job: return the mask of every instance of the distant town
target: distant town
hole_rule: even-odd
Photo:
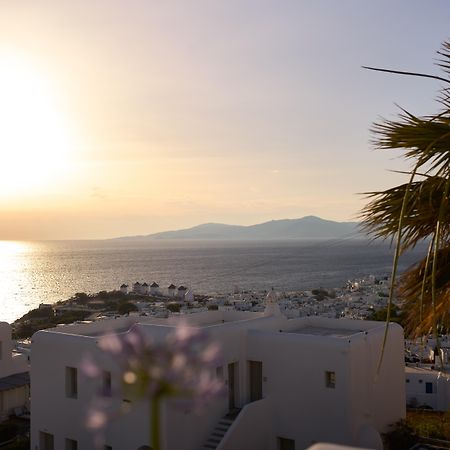
[[[52,304],[40,304],[38,308],[31,311],[13,323],[14,337],[21,339],[30,337],[37,330],[80,321],[87,323],[92,321],[105,320],[125,315],[155,316],[159,318],[166,318],[174,314],[190,314],[210,310],[231,310],[257,312],[265,311],[267,291],[241,290],[237,285],[232,293],[224,294],[197,294],[191,287],[170,285],[162,287],[156,282],[137,281],[130,285],[124,283],[111,291],[103,291],[93,294],[77,293],[69,299]],[[313,316],[332,318],[367,319],[384,319],[383,312],[387,306],[389,282],[388,276],[378,278],[370,274],[365,278],[348,281],[344,287],[329,289],[319,288],[303,291],[276,292],[278,303],[284,315],[289,318]]]
[[[53,429],[58,417],[41,413],[48,403],[45,395],[49,371],[55,374],[53,383],[65,383],[66,398],[79,398],[79,364],[86,353],[93,352],[91,338],[113,332],[129,333],[133,326],[141,327],[157,337],[160,329],[170,330],[182,323],[214,331],[227,352],[242,352],[245,346],[229,341],[232,334],[248,340],[250,383],[256,383],[254,390],[239,392],[228,383],[236,383],[240,368],[235,355],[228,364],[217,368],[218,376],[226,380],[233,395],[220,410],[230,412],[216,424],[200,421],[188,439],[205,439],[203,449],[234,448],[225,445],[239,414],[245,424],[246,411],[262,400],[269,385],[263,381],[274,363],[273,352],[283,354],[287,365],[290,355],[288,336],[297,339],[299,362],[312,352],[326,352],[326,358],[315,359],[311,370],[324,370],[326,387],[334,389],[343,381],[338,374],[351,368],[353,358],[371,369],[365,375],[368,387],[375,376],[380,346],[385,327],[386,313],[390,280],[388,276],[377,277],[370,275],[364,278],[347,281],[344,286],[332,289],[316,288],[311,290],[287,292],[242,290],[238,287],[228,294],[196,294],[191,286],[177,285],[160,286],[157,282],[137,281],[130,285],[124,283],[111,291],[102,291],[95,294],[77,293],[69,299],[52,304],[41,304],[10,325],[3,323],[0,327],[4,356],[10,355],[0,373],[3,400],[1,416],[17,440],[30,417],[30,412],[37,417],[31,431],[31,442],[53,442],[54,435],[40,430]],[[434,336],[426,336],[419,340],[403,340],[401,328],[391,322],[384,366],[383,391],[391,391],[389,403],[385,398],[382,410],[384,426],[371,430],[377,436],[379,431],[386,431],[387,424],[401,418],[406,407],[411,411],[433,410],[444,414],[450,403],[450,337],[441,335],[439,348]],[[266,356],[253,355],[252,339],[262,340],[255,349],[264,342],[263,335],[270,330],[271,338],[264,344],[272,348]],[[297,436],[292,422],[291,438],[306,443],[315,436],[314,431]],[[30,355],[34,360],[32,408],[30,411]],[[61,364],[52,355],[64,353],[66,375],[60,380]],[[395,304],[391,321],[401,323],[401,305]],[[276,395],[283,395],[282,380],[272,375],[272,384],[277,386]],[[92,439],[81,428],[73,442]],[[302,364],[295,368],[301,380],[309,379]],[[360,444],[340,429],[335,436],[345,436],[346,442]],[[347,393],[349,401],[356,401],[356,392],[353,387]],[[65,409],[56,396],[53,410]],[[137,425],[136,432],[140,440],[145,425]],[[379,448],[377,437],[367,448]],[[312,406],[316,400],[303,398],[303,402]],[[333,363],[337,355],[349,353],[349,359],[343,356]],[[45,443],[43,449],[59,448]],[[285,423],[290,424],[290,415],[286,412]],[[339,350],[345,341],[350,348]],[[206,435],[208,427],[213,429],[208,439]],[[314,424],[318,418],[313,414],[310,419]],[[170,448],[180,448],[177,440]],[[82,420],[80,409],[76,421]],[[89,408],[86,399],[82,408]],[[328,432],[332,440],[333,427]],[[322,401],[331,402],[326,395]],[[111,374],[107,382],[111,387]],[[356,412],[353,421],[359,420]],[[75,430],[66,433],[74,436]]]

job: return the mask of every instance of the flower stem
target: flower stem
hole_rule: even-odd
[[[160,396],[154,396],[151,400],[151,436],[152,450],[161,450],[160,443],[160,413],[159,409],[160,403]]]

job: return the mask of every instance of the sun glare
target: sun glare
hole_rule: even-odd
[[[0,153],[2,172],[0,179],[0,197],[11,197],[31,190],[45,188],[52,188],[58,179],[69,166],[72,151],[70,133],[63,114],[59,105],[56,93],[49,80],[34,67],[26,61],[12,55],[0,53]]]

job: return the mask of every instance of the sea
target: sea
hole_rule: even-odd
[[[347,280],[364,277],[368,275],[387,276],[391,271],[393,251],[389,244],[363,240],[334,239],[330,240],[253,241],[169,240],[139,240],[43,241],[28,242],[18,241],[0,241],[0,321],[12,322],[41,303],[52,303],[69,298],[78,292],[94,293],[104,290],[118,289],[122,283],[130,285],[137,281],[151,283],[155,281],[163,288],[172,283],[189,287],[197,294],[231,293],[236,289],[262,291],[273,287],[279,291],[291,291],[306,290],[321,287],[328,288],[344,286]],[[402,272],[425,255],[425,245],[420,245],[401,257],[399,268]]]

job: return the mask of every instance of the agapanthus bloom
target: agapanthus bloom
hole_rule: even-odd
[[[158,404],[164,398],[169,397],[198,411],[209,401],[224,392],[223,382],[217,378],[214,370],[220,363],[220,349],[218,344],[210,341],[204,331],[184,325],[177,326],[163,341],[156,341],[145,334],[139,325],[135,325],[126,333],[105,335],[98,340],[99,348],[110,355],[119,368],[121,392],[112,393],[111,397],[99,396],[90,412],[87,424],[91,429],[100,429],[107,425],[109,418],[118,413],[111,408],[111,400],[115,397],[133,399],[149,399],[152,403],[153,416],[158,415]],[[91,358],[87,358],[83,365],[84,372],[88,377],[99,377],[102,371]],[[154,449],[159,448],[154,435],[158,435],[159,417],[152,417],[152,444]]]

